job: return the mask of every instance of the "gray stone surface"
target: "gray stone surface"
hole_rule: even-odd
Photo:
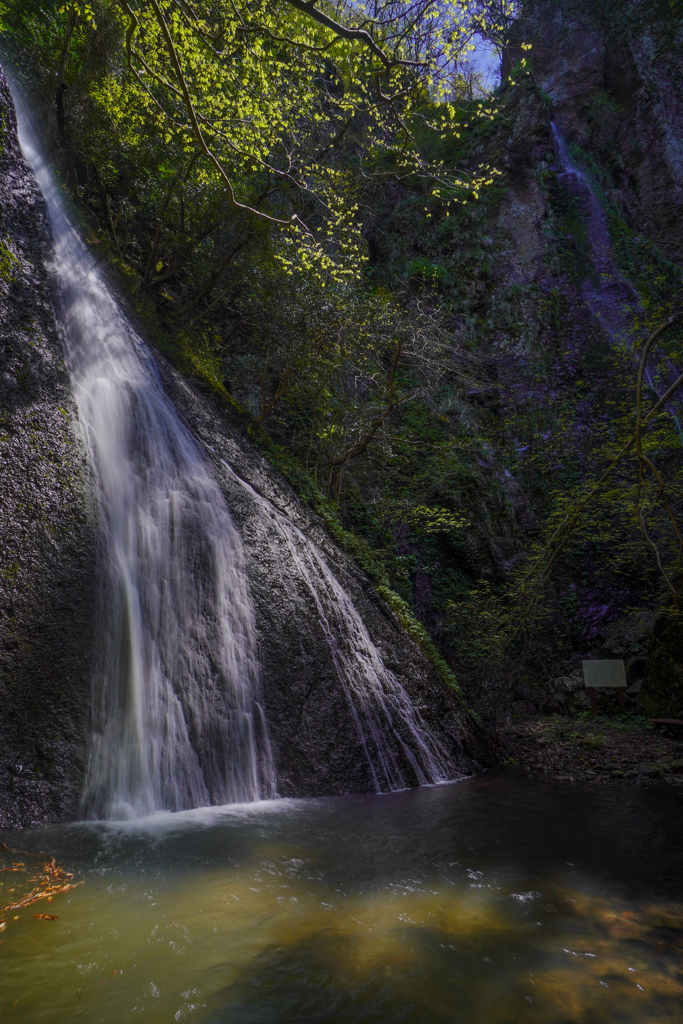
[[[14,110],[4,77],[0,71],[0,390],[0,827],[24,825],[75,815],[78,803],[88,727],[91,663],[94,639],[96,536],[87,466],[81,443],[59,339],[46,264],[51,242],[44,202],[17,145]]]
[[[554,118],[569,141],[578,143],[608,168],[631,227],[661,246],[671,259],[681,262],[683,230],[683,24],[666,6],[625,0],[618,10],[609,13],[593,0],[531,0],[525,6],[525,15],[512,32],[515,45],[522,39],[532,43],[531,57],[536,81],[551,100]],[[522,55],[517,45],[511,47],[513,60]]]

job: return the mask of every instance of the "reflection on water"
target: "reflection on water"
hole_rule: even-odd
[[[26,850],[48,850],[84,885],[24,910],[3,914],[7,925],[0,935],[0,1004],[2,1021],[49,1022],[195,1021],[252,1024],[276,1022],[458,1022],[462,1024],[637,1024],[683,1020],[683,818],[678,794],[630,789],[585,789],[507,779],[490,779],[384,796],[281,802],[156,817],[133,826],[64,825],[1,838]],[[20,872],[0,873],[0,905],[15,904]],[[58,919],[34,918],[41,910]]]

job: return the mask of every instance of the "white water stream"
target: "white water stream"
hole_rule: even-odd
[[[619,271],[615,263],[606,215],[588,176],[573,160],[566,143],[556,124],[550,122],[562,169],[561,177],[572,180],[588,197],[587,230],[593,264],[598,283],[586,279],[583,286],[584,297],[593,314],[612,340],[629,352],[646,340],[644,336],[636,337],[638,320],[644,319],[644,313],[640,299],[634,287]],[[657,400],[679,376],[679,371],[660,346],[656,346],[645,368],[645,380]],[[667,410],[675,425],[680,439],[683,444],[683,429],[679,418],[683,397],[680,393],[668,402]],[[639,352],[634,353],[639,361]]]
[[[159,809],[178,810],[204,805],[249,801],[273,795],[275,788],[267,731],[260,705],[260,674],[255,621],[241,540],[220,490],[195,443],[163,391],[149,350],[131,328],[70,221],[61,195],[19,104],[20,142],[46,200],[54,236],[56,267],[61,287],[61,317],[74,397],[97,483],[102,539],[101,645],[94,688],[94,732],[84,800],[85,814],[108,817],[137,817]]]
[[[399,680],[386,666],[355,605],[315,544],[270,502],[265,499],[223,462],[224,467],[236,483],[247,492],[260,511],[259,522],[269,523],[284,544],[296,572],[312,596],[320,624],[331,652],[336,672],[349,704],[377,792],[396,791],[417,783],[421,785],[439,783],[453,778],[458,774],[448,754],[427,726]],[[396,753],[410,765],[414,777],[406,779]],[[264,531],[264,543],[268,543],[268,531]]]

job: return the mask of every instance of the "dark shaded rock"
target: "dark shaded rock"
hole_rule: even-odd
[[[0,70],[0,386],[0,753],[0,827],[27,825],[75,815],[80,793],[88,731],[95,581],[96,541],[87,469],[60,344],[45,263],[52,243],[43,200],[18,147],[14,110],[7,86]]]
[[[645,678],[638,698],[647,714],[683,717],[683,630],[680,616],[674,611],[668,611],[659,617],[655,625],[648,657]]]
[[[592,154],[609,172],[631,226],[661,246],[669,257],[680,262],[683,231],[683,20],[674,5],[630,0],[611,9],[588,0],[533,0],[525,4],[523,18],[513,27],[511,53],[513,61],[523,55],[519,43],[524,40],[532,42],[532,61],[535,79],[551,101],[553,115],[565,136]]]
[[[645,671],[645,657],[654,626],[654,614],[651,609],[643,608],[638,611],[614,620],[603,627],[601,631],[602,642],[598,652],[600,657],[608,659],[613,658],[626,660],[627,680],[631,683],[642,679]]]

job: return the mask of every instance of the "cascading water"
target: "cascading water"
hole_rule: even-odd
[[[645,317],[638,294],[630,282],[619,272],[614,260],[607,220],[603,208],[587,175],[573,162],[566,143],[555,123],[550,122],[562,169],[561,176],[576,189],[584,200],[587,216],[587,232],[596,279],[587,278],[583,285],[583,295],[590,309],[612,340],[631,351],[635,341],[635,323]],[[653,352],[653,366],[648,363],[645,370],[646,382],[658,399],[678,377],[680,373],[660,347]],[[683,398],[680,394],[668,403],[668,411],[676,426],[679,437],[683,444],[683,431],[679,418]]]
[[[101,643],[94,688],[94,730],[83,805],[86,815],[120,818],[211,804],[248,801],[275,795],[275,778],[265,718],[261,709],[257,633],[242,544],[221,492],[197,446],[163,390],[152,355],[127,322],[73,226],[28,121],[18,107],[21,143],[47,202],[54,238],[67,360],[79,416],[96,478],[102,529]],[[441,743],[433,736],[398,679],[386,666],[353,602],[312,541],[224,464],[276,531],[303,585],[309,590],[378,792],[444,781],[459,774]]]
[[[385,665],[355,605],[313,542],[269,501],[265,499],[223,462],[223,466],[237,485],[243,488],[259,510],[258,522],[270,524],[288,552],[297,575],[312,595],[319,621],[331,652],[336,672],[349,704],[377,792],[394,791],[413,785],[433,784],[451,779],[458,774],[448,754],[424,722],[399,680]],[[268,531],[264,530],[265,543],[268,543]],[[411,777],[406,779],[404,771],[409,771]]]
[[[46,200],[53,231],[67,359],[75,400],[97,483],[102,534],[101,648],[94,687],[94,731],[83,809],[90,816],[121,817],[140,816],[158,809],[176,810],[210,804],[255,800],[275,794],[275,785],[267,731],[260,705],[260,675],[255,621],[241,541],[222,494],[191,437],[162,389],[151,353],[130,327],[74,228],[26,117],[18,104],[19,138]]]
[[[583,201],[586,215],[586,225],[595,277],[586,279],[583,284],[583,294],[592,312],[613,340],[630,348],[633,323],[631,314],[639,308],[639,297],[632,285],[619,274],[613,259],[606,216],[588,177],[573,161],[566,144],[556,124],[550,123],[557,146],[562,171],[560,176]]]

